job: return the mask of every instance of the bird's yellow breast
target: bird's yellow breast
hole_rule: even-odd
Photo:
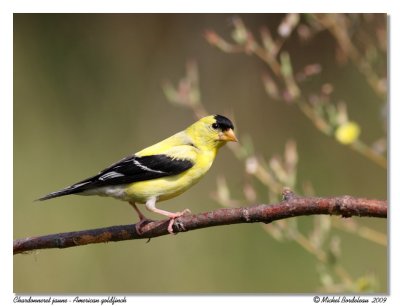
[[[198,152],[195,158],[196,162],[193,167],[175,176],[166,177],[145,181],[136,182],[127,186],[125,190],[125,200],[132,201],[139,203],[146,203],[147,200],[152,197],[156,197],[158,202],[172,198],[179,195],[198,182],[210,168],[216,155],[216,150],[206,152]]]

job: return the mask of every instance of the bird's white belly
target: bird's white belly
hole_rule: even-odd
[[[93,195],[106,196],[113,197],[118,199],[125,200],[126,196],[125,191],[127,187],[127,185],[116,185],[114,186],[107,186],[88,190],[81,193],[79,194],[82,195]]]

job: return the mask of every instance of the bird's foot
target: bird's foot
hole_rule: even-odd
[[[139,222],[135,224],[135,229],[138,234],[141,235],[143,234],[143,227],[147,224],[155,221],[147,218],[141,218]]]
[[[175,221],[175,219],[180,217],[184,215],[191,214],[191,211],[188,209],[184,209],[184,210],[180,212],[172,213],[169,215],[170,219],[168,226],[168,232],[171,234],[176,234],[178,233],[174,233],[173,229],[173,225]]]

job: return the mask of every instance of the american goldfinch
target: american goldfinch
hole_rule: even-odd
[[[189,210],[174,213],[157,208],[155,203],[176,197],[198,182],[210,168],[220,147],[229,141],[237,141],[232,122],[226,117],[219,115],[211,115],[203,118],[193,124],[186,129],[166,139],[125,158],[103,170],[96,175],[65,188],[51,193],[39,199],[41,201],[70,194],[110,196],[130,203],[139,216],[140,221],[137,229],[140,233],[140,226],[145,222],[150,222],[137,208],[136,203],[144,204],[148,210],[171,218],[167,230],[172,233],[174,220]]]

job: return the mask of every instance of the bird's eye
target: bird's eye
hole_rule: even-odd
[[[219,127],[218,123],[213,123],[212,126],[213,129],[218,129]]]

